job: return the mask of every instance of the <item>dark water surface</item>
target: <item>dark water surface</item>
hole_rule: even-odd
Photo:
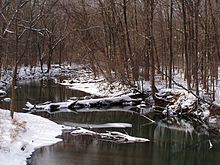
[[[126,111],[123,109],[116,108],[111,110],[98,110],[94,112],[90,111],[84,112],[82,111],[77,114],[73,112],[65,112],[52,114],[44,113],[39,113],[37,114],[48,118],[58,123],[71,125],[84,124],[92,124],[101,125],[105,123],[116,122],[133,124],[131,128],[100,128],[95,130],[101,132],[108,130],[114,130],[128,133],[131,135],[150,139],[150,142],[145,143],[119,144],[105,141],[101,141],[93,137],[87,136],[73,136],[68,133],[64,133],[61,137],[63,141],[54,145],[41,148],[35,151],[30,159],[28,159],[28,164],[35,165],[216,165],[220,164],[220,142],[216,139],[210,139],[213,145],[213,149],[209,149],[209,138],[205,136],[200,136],[195,133],[176,128],[170,128],[164,125],[156,124],[150,125],[146,124],[146,120],[136,114]],[[47,101],[66,101],[69,97],[78,96],[85,96],[86,94],[82,92],[69,90],[64,87],[54,84],[53,81],[43,81],[39,82],[32,82],[19,84],[17,90],[18,97],[16,102],[18,111],[21,111],[27,101],[34,103],[39,103]],[[1,102],[1,107],[7,108],[8,104]]]

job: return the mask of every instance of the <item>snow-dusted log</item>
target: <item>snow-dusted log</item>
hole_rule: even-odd
[[[62,109],[70,109],[67,107],[71,106],[77,102],[75,101],[69,101],[65,102],[55,102],[57,103],[48,102],[40,104],[34,105],[29,102],[26,103],[26,108],[24,109],[31,111],[46,111],[53,112],[58,111]]]
[[[113,97],[109,97],[93,99],[79,100],[70,100],[66,102],[61,102],[53,103],[49,102],[41,104],[35,105],[32,104],[28,102],[26,104],[27,109],[30,110],[42,110],[51,111],[49,112],[57,111],[61,109],[68,109],[73,110],[83,108],[99,108],[104,107],[119,106],[136,105],[140,104],[143,99],[143,94],[135,92],[136,93],[130,93],[119,96]]]
[[[107,131],[103,133],[100,133],[88,130],[80,127],[76,127],[71,133],[71,134],[76,136],[77,135],[85,135],[94,136],[98,138],[100,140],[108,141],[118,143],[128,143],[143,142],[147,142],[151,140],[144,138],[134,137],[126,134],[120,133],[122,132],[111,131]]]
[[[70,86],[74,84],[75,83],[83,83],[81,84],[88,83],[95,83],[102,82],[105,80],[103,79],[104,78],[95,80],[91,79],[86,81],[87,80],[82,81],[75,79],[67,80],[63,80],[60,84],[64,86]]]

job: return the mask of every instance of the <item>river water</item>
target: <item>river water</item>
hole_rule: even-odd
[[[96,131],[102,132],[108,130],[114,130],[128,133],[130,135],[147,138],[151,141],[150,142],[144,143],[120,144],[107,141],[102,141],[90,136],[73,136],[65,131],[61,137],[63,141],[54,145],[41,148],[36,150],[28,161],[28,164],[33,165],[217,165],[220,161],[220,142],[216,139],[210,139],[213,145],[213,149],[209,149],[209,137],[200,135],[199,134],[175,127],[171,127],[157,123],[148,125],[145,119],[136,114],[130,112],[123,108],[115,107],[117,108],[104,110],[100,109],[94,111],[87,109],[76,114],[75,112],[66,112],[51,114],[42,112],[37,114],[48,118],[58,123],[71,126],[78,125],[83,125],[88,127],[92,126],[96,127]],[[22,109],[25,105],[26,101],[30,101],[32,103],[41,103],[47,101],[65,101],[71,97],[80,97],[88,95],[82,92],[69,90],[62,86],[55,84],[51,81],[20,83],[17,88],[17,107],[18,111],[23,111]],[[111,128],[101,127],[106,123],[113,123],[111,122],[124,123],[128,123],[132,124],[132,127],[126,128]],[[8,107],[8,103],[1,102],[0,106],[6,108]]]

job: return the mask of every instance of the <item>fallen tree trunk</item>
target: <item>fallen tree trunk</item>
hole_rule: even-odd
[[[130,93],[115,97],[109,97],[93,99],[79,100],[71,100],[64,102],[56,102],[58,103],[47,102],[42,104],[34,105],[28,102],[26,104],[27,110],[36,110],[34,111],[40,110],[44,110],[52,112],[58,111],[61,109],[68,109],[72,110],[84,108],[102,108],[102,107],[106,108],[114,106],[122,106],[137,105],[141,103],[142,100],[143,102],[144,96],[142,93],[134,92],[136,93]]]
[[[117,143],[128,143],[145,142],[149,142],[150,140],[145,138],[135,137],[125,134],[124,134],[120,132],[113,131],[109,131],[102,133],[100,133],[88,130],[80,127],[76,127],[71,133],[71,135],[76,136],[83,135],[94,136],[98,139],[100,140],[112,142]]]

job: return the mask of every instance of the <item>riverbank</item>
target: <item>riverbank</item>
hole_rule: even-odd
[[[81,71],[86,69],[85,66],[81,65],[73,64],[70,66],[71,65],[66,65],[64,64],[60,66],[57,64],[53,64],[55,65],[51,65],[51,68],[49,72],[47,74],[47,66],[45,65],[44,64],[42,70],[40,66],[29,67],[31,66],[22,66],[18,69],[17,80],[21,82],[21,81],[36,80],[43,79],[47,79],[52,78],[50,79],[55,79],[61,76],[69,76],[69,77],[73,76]],[[8,69],[9,70],[2,71],[0,79],[0,89],[2,89],[6,90],[10,85],[12,81],[12,70]]]
[[[0,109],[0,133],[1,131],[0,140],[0,160],[1,164],[10,165],[26,165],[26,159],[29,158],[34,150],[38,148],[56,143],[62,140],[57,138],[57,136],[62,134],[62,126],[55,123],[49,120],[36,115],[20,113],[14,113],[14,119],[11,119],[10,115],[10,111]]]

